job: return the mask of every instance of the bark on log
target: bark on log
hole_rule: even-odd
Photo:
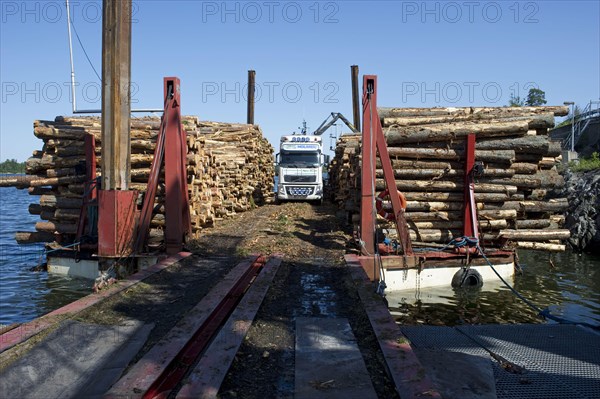
[[[408,221],[418,222],[419,221],[447,220],[463,220],[464,214],[459,211],[453,211],[449,212],[407,212],[405,215]],[[478,212],[480,220],[498,220],[515,219],[517,218],[517,214],[516,210],[482,210]]]
[[[39,196],[42,195],[57,195],[57,193],[54,189],[53,187],[29,187],[28,190],[29,195]]]
[[[405,168],[401,169],[394,169],[394,177],[399,178],[431,178],[454,177],[464,177],[464,170],[458,169],[410,169]],[[483,176],[490,177],[512,177],[514,174],[514,170],[510,169],[489,169],[484,169]],[[376,169],[376,177],[381,178],[383,177],[383,169]]]
[[[426,229],[418,230],[409,229],[409,233],[412,240],[416,240],[425,242],[429,242],[448,243],[453,239],[458,238],[463,236],[463,231],[460,229]],[[495,232],[489,232],[485,234],[487,240],[498,240],[499,234]]]
[[[523,189],[524,188],[532,189],[551,188],[559,188],[565,186],[564,178],[555,170],[549,170],[545,171],[540,171],[534,175],[526,175],[516,174],[509,178],[484,177],[478,178],[479,181],[492,184],[501,184],[513,185]]]
[[[446,211],[457,210],[459,211],[463,209],[463,204],[460,202],[437,202],[415,201],[407,201],[406,210],[410,212],[421,211],[431,211],[435,212],[440,211]],[[483,204],[477,204],[477,208],[480,209],[482,208]]]
[[[492,137],[511,136],[519,134],[525,135],[529,129],[529,125],[527,121],[517,121],[513,122],[499,122],[491,124],[480,124],[472,122],[468,122],[452,124],[438,124],[403,127],[390,127],[385,129],[385,134],[386,140],[389,146],[398,146],[404,144],[437,141],[448,141],[463,138],[470,134],[476,134],[478,138],[485,137]]]
[[[539,250],[550,252],[564,252],[566,248],[565,245],[559,244],[554,244],[535,242],[527,242],[520,241],[513,243],[514,247],[522,249],[526,249]]]
[[[460,108],[454,107],[442,108],[444,107],[426,108],[392,108],[378,107],[377,111],[380,118],[393,117],[428,116],[450,116],[473,115],[474,118],[482,118],[486,115],[491,115],[494,117],[510,117],[541,114],[550,112],[557,116],[566,116],[569,112],[569,106],[542,106],[540,107],[464,107]]]
[[[51,233],[45,232],[39,232],[15,232],[15,239],[18,244],[29,244],[43,242],[50,242],[55,239],[55,235]]]
[[[568,203],[566,199],[554,199],[547,201],[509,201],[505,202],[501,205],[501,209],[513,209],[518,211],[530,213],[543,212],[562,212],[568,208]]]
[[[395,157],[437,160],[444,159],[457,161],[464,159],[464,151],[448,149],[432,148],[421,148],[399,147],[389,147],[388,150],[390,156]],[[475,156],[476,160],[486,162],[510,163],[515,160],[516,155],[514,150],[501,150],[497,151],[481,150],[476,150]]]
[[[518,174],[533,174],[537,173],[538,169],[538,165],[536,164],[519,162],[515,162],[511,164],[511,169],[512,169]]]
[[[73,175],[75,176],[68,176],[49,178],[35,179],[30,181],[30,187],[54,186],[61,185],[65,185],[73,183],[79,183],[85,181],[85,176]]]
[[[531,219],[529,220],[516,220],[515,225],[516,229],[542,229],[551,227],[551,223],[552,223],[550,219]]]
[[[552,240],[556,239],[561,240],[566,239],[570,237],[570,231],[567,229],[552,229],[540,230],[536,229],[520,230],[510,230],[501,230],[499,235],[503,238],[511,240],[541,241]]]
[[[402,193],[408,201],[436,201],[459,202],[463,203],[465,198],[464,193],[452,192],[402,192]],[[504,193],[485,193],[475,192],[475,198],[476,202],[503,202],[508,200],[512,197]]]
[[[42,211],[43,207],[39,204],[35,203],[33,203],[28,205],[28,210],[31,215],[40,215]]]
[[[390,160],[392,164],[392,168],[397,169],[403,168],[412,169],[459,169],[463,168],[464,163],[448,161],[449,162],[433,161],[421,161],[415,160],[395,159]],[[379,156],[377,159],[376,166],[379,169],[383,168]]]
[[[48,221],[46,222],[37,222],[35,225],[35,229],[40,232],[58,233],[67,234],[75,234],[77,229],[77,225],[73,223],[64,223],[52,222]]]
[[[40,197],[40,205],[43,207],[67,208],[70,209],[79,209],[82,204],[82,200],[75,198],[65,198],[49,195],[44,195]]]
[[[504,117],[499,120],[497,115],[487,114],[472,115],[474,114],[455,115],[419,116],[391,117],[385,117],[381,119],[383,127],[397,126],[401,127],[423,125],[442,124],[468,122],[484,124],[497,124],[499,121],[506,122],[527,121],[529,129],[546,129],[554,127],[554,114],[550,112],[545,112],[537,115],[523,115]]]
[[[79,209],[56,209],[54,212],[54,219],[58,220],[69,221],[79,221],[80,211]]]
[[[400,180],[396,180],[396,184],[397,188],[402,191],[412,190],[431,191],[462,191],[464,187],[463,182],[443,181]],[[475,183],[475,192],[486,193],[498,193],[513,194],[517,192],[517,186],[481,183]],[[382,191],[385,187],[385,181],[377,178],[375,187],[377,191]]]
[[[476,142],[476,149],[485,150],[504,150],[508,149],[513,150],[517,153],[526,153],[547,155],[552,152],[553,153],[554,149],[551,141],[545,136],[524,136],[522,137],[507,139],[482,140]]]
[[[419,229],[462,229],[464,226],[464,222],[459,220],[453,221],[437,220],[432,221],[428,221],[416,222],[409,221],[409,226]],[[506,229],[508,225],[507,220],[482,220],[478,226],[483,229],[490,230]]]
[[[83,177],[85,176],[84,174],[80,174],[80,173],[77,169],[73,168],[59,168],[55,169],[48,169],[44,172],[46,172],[46,176],[50,178],[68,176],[74,176],[79,175]]]
[[[0,187],[15,187],[20,189],[29,187],[31,180],[35,179],[35,176],[30,176],[24,175],[26,176],[0,176]]]

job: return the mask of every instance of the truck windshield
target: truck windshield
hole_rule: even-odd
[[[317,152],[288,152],[286,151],[281,153],[280,165],[290,167],[319,167],[319,156]]]

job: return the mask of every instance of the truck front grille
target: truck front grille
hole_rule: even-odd
[[[314,187],[288,187],[286,188],[288,196],[289,195],[298,196],[305,196],[312,195],[314,192]]]

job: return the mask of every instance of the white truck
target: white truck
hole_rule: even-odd
[[[356,135],[359,131],[340,113],[332,113],[311,135],[307,135],[307,128],[304,120],[300,135],[292,135],[282,136],[280,142],[280,151],[277,155],[276,161],[278,170],[277,201],[296,200],[312,201],[322,203],[324,195],[323,167],[329,164],[329,155],[324,154],[321,135],[338,120],[342,120]]]
[[[289,135],[281,137],[280,143],[280,151],[277,155],[277,166],[279,179],[277,189],[277,201],[297,200],[322,202],[324,189],[323,176],[323,166],[329,163],[329,156],[323,153],[322,140],[320,136],[302,135]]]

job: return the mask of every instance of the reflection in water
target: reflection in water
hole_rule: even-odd
[[[20,190],[10,187],[2,187],[0,191],[0,325],[5,325],[17,322],[26,322],[90,293],[92,282],[84,280],[52,275],[45,272],[32,272],[28,270],[39,264],[40,257],[43,253],[43,246],[39,244],[25,245],[18,245],[14,239],[14,232],[19,231],[31,231],[39,217],[28,213],[28,204],[35,201],[37,197],[29,196],[27,190]]]
[[[548,307],[552,314],[571,320],[600,326],[600,257],[583,254],[579,255],[569,252],[551,255],[543,252],[519,250],[519,256],[523,269],[523,274],[514,278],[514,287],[524,296],[542,309]],[[537,323],[545,321],[501,283],[487,281],[482,289],[466,289],[439,288],[416,291],[388,292],[387,297],[391,312],[399,323],[410,325],[420,324],[443,325],[504,323]]]

